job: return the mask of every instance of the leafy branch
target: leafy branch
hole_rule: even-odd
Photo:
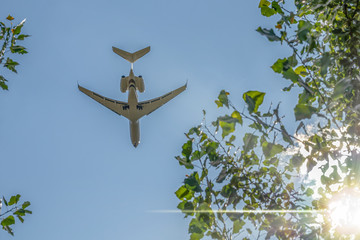
[[[22,196],[18,194],[16,195],[11,197],[9,201],[7,201],[4,196],[0,201],[0,217],[1,223],[0,223],[3,229],[9,233],[9,234],[14,235],[11,225],[15,225],[15,216],[21,223],[25,222],[23,217],[27,214],[32,214],[32,211],[28,210],[27,207],[30,206],[30,202],[26,201],[22,203],[19,202],[21,197]],[[2,202],[5,204],[6,210],[4,213],[1,213],[2,206]]]
[[[22,45],[17,45],[17,41],[21,41],[30,36],[21,33],[22,28],[26,20],[26,18],[17,25],[13,25],[14,18],[10,15],[6,18],[10,23],[9,28],[4,22],[0,22],[0,42],[2,42],[2,46],[0,52],[0,63],[4,67],[13,72],[17,73],[16,67],[20,64],[11,58],[4,55],[9,52],[13,54],[20,54],[22,55],[28,53],[25,47],[21,46]],[[0,87],[4,90],[8,90],[8,86],[6,83],[8,80],[2,75],[0,75]]]

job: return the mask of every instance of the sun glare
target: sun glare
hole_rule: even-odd
[[[339,232],[345,234],[354,234],[360,232],[360,192],[358,188],[354,189],[347,189],[343,190],[335,195],[333,197],[329,204],[328,208],[332,224],[335,229]]]

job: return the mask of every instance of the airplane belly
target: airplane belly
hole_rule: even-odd
[[[140,133],[139,122],[138,120],[136,121],[130,121],[130,135],[132,143],[135,146],[133,147],[137,147],[140,142]]]

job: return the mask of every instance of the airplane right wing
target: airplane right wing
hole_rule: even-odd
[[[169,101],[185,90],[187,86],[187,84],[185,84],[185,85],[166,94],[160,97],[152,99],[147,101],[139,102],[138,106],[139,114],[140,114],[139,118],[145,115],[148,115]]]
[[[79,90],[101,104],[114,112],[127,118],[129,118],[129,105],[125,102],[123,102],[104,97],[98,94],[78,85]]]

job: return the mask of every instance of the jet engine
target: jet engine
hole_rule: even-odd
[[[120,87],[121,92],[126,93],[124,92],[128,91],[130,86],[134,86],[136,89],[137,90],[142,93],[145,89],[144,85],[144,81],[142,77],[141,76],[137,77],[138,76],[129,76],[125,77],[123,76],[121,80]]]

